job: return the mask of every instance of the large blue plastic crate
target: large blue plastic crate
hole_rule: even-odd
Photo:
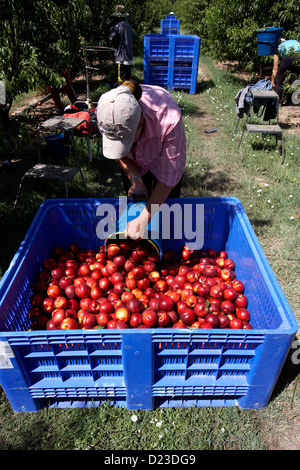
[[[0,284],[0,383],[15,411],[36,411],[43,407],[80,407],[97,406],[104,402],[133,409],[149,409],[166,406],[239,406],[243,408],[261,408],[267,405],[298,327],[296,320],[262,250],[240,201],[233,198],[185,198],[166,201],[170,208],[170,239],[162,241],[162,250],[171,248],[177,253],[186,241],[185,233],[195,233],[199,230],[198,207],[204,207],[204,249],[226,250],[236,262],[236,274],[245,284],[253,330],[162,329],[27,331],[30,325],[27,315],[32,284],[44,259],[49,255],[52,248],[58,245],[66,248],[72,242],[76,242],[83,248],[98,248],[104,241],[97,237],[97,228],[100,221],[118,217],[119,199],[69,199],[45,201],[41,206]],[[182,221],[182,237],[178,237],[178,220]]]
[[[149,64],[153,62],[159,61],[163,61],[167,63],[169,62],[170,54],[170,39],[167,35],[154,34],[144,35],[144,63]]]
[[[154,65],[144,70],[144,81],[146,84],[157,85],[161,86],[165,88],[170,88],[170,84],[172,84],[173,80],[172,75],[173,77],[173,69],[165,65],[166,66],[160,65]]]
[[[162,35],[146,35],[144,38],[144,82],[148,84],[157,85],[171,89],[188,89],[191,94],[196,94],[200,47],[200,39],[198,36],[182,35],[166,36]]]
[[[171,36],[155,34],[148,34],[144,36],[144,63],[151,63],[160,60],[168,61],[168,66],[174,66],[175,62],[181,61],[189,62],[190,66],[198,67],[201,38],[195,35],[173,35]]]
[[[144,82],[147,84],[158,85],[167,88],[171,91],[175,89],[180,89],[178,90],[187,89],[190,94],[196,94],[197,81],[198,73],[198,69],[194,67],[189,67],[177,66],[173,67],[158,65],[153,65],[144,71]]]
[[[185,67],[175,66],[173,70],[173,83],[170,83],[170,89],[188,89],[190,94],[196,94],[197,81],[198,73],[198,69],[194,67]]]
[[[173,17],[166,19],[166,18],[161,20],[161,34],[172,35],[176,35],[180,34],[180,20],[176,19],[175,15],[174,17]]]

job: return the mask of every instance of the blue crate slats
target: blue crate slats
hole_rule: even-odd
[[[180,20],[179,20],[171,18],[169,19],[162,19],[161,22],[161,34],[172,35],[176,35],[180,34]]]
[[[161,20],[161,34],[171,35],[174,34],[180,34],[180,19],[179,21],[172,11],[170,14],[165,16],[165,18]]]
[[[190,66],[196,67],[198,66],[201,38],[195,35],[175,35],[171,37],[157,34],[149,34],[144,36],[144,56],[150,61],[166,61],[171,66],[179,62],[188,62]]]
[[[162,250],[173,249],[177,254],[186,242],[185,227],[190,226],[189,234],[197,234],[197,209],[200,203],[204,208],[204,249],[226,250],[236,262],[236,277],[244,282],[249,303],[253,330],[214,329],[210,330],[162,329],[27,331],[30,325],[27,315],[32,293],[32,284],[44,259],[48,256],[54,246],[68,247],[71,242],[76,242],[83,248],[97,249],[105,241],[98,238],[97,226],[101,218],[99,208],[110,205],[117,215],[119,207],[119,199],[62,199],[45,201],[41,206],[0,284],[0,383],[13,409],[18,412],[37,411],[44,407],[78,407],[99,406],[104,402],[133,409],[152,409],[156,407],[178,406],[239,406],[243,408],[262,408],[267,405],[297,330],[298,324],[258,241],[240,201],[234,198],[180,198],[167,201],[170,211],[170,240],[162,240]],[[177,211],[182,211],[183,237],[176,237],[174,231],[179,219]]]
[[[196,94],[197,79],[198,73],[197,68],[187,67],[172,67],[152,65],[145,73],[145,83],[154,85],[158,85],[167,88],[171,90],[176,89],[186,89],[192,94]]]
[[[176,89],[187,89],[192,94],[196,93],[200,48],[201,38],[194,35],[175,35],[171,36],[150,34],[144,36],[144,83],[160,85],[171,90]]]

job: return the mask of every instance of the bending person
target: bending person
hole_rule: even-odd
[[[132,81],[127,81],[118,87],[102,95],[97,105],[97,124],[102,135],[103,143],[103,153],[106,158],[115,159],[119,165],[125,189],[129,198],[137,200],[146,200],[147,204],[138,217],[128,223],[124,235],[136,240],[142,238],[145,231],[154,213],[153,209],[162,205],[168,197],[180,197],[181,184],[186,162],[186,141],[181,112],[176,102],[170,93],[161,87],[149,85],[141,85]]]
[[[296,71],[300,71],[300,64],[297,68],[296,62],[297,58],[294,52],[300,51],[300,42],[293,40],[286,40],[282,39],[281,43],[278,49],[278,54],[274,55],[273,69],[272,72],[272,82],[275,92],[278,94],[280,103],[282,100],[282,86],[284,82],[285,74],[286,70]]]

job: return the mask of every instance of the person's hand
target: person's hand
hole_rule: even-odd
[[[135,201],[148,201],[149,197],[149,195],[146,187],[141,178],[138,178],[134,180],[133,179],[131,187],[129,188],[128,195],[129,198]]]
[[[126,237],[130,238],[134,240],[138,240],[144,237],[147,227],[149,223],[149,214],[147,210],[143,210],[138,217],[137,217],[129,222],[128,223],[124,232],[125,237]]]

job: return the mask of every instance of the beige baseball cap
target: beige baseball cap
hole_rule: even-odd
[[[120,86],[105,93],[100,98],[97,107],[97,118],[98,126],[102,135],[103,153],[106,158],[113,159],[119,159],[124,157],[131,149],[141,116],[141,109],[136,99],[133,95],[131,90],[126,86],[120,85]]]

